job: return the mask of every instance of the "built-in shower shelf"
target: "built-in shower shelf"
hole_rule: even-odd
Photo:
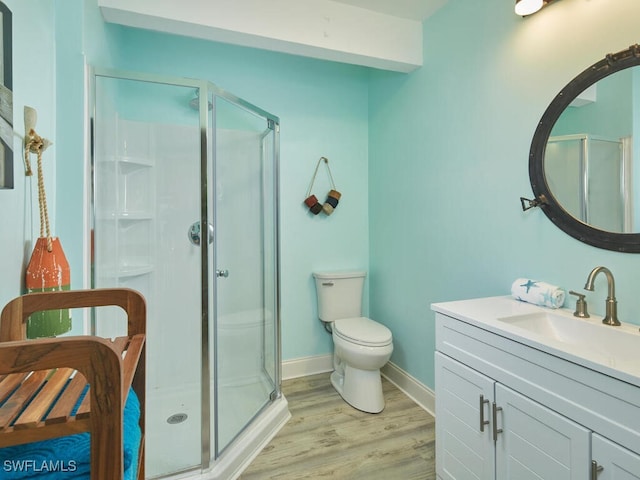
[[[153,220],[153,214],[146,212],[122,212],[114,216],[119,220],[126,221],[149,220]]]
[[[152,214],[148,212],[136,212],[130,211],[128,212],[124,212],[112,213],[100,216],[98,216],[98,220],[109,220],[130,221],[151,220],[154,218]]]
[[[140,156],[139,157],[135,156],[111,155],[105,155],[100,161],[106,164],[113,163],[118,163],[121,167],[134,169],[154,167],[154,163],[148,158]]]
[[[101,271],[99,277],[120,279],[136,277],[137,276],[146,275],[153,272],[154,269],[152,265],[138,265],[134,266],[123,266],[116,269],[105,269]]]
[[[118,278],[129,278],[137,276],[145,275],[151,273],[153,270],[153,266],[149,265],[145,266],[130,267],[123,269],[118,272]]]

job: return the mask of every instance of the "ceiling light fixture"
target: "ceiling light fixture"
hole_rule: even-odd
[[[527,16],[537,12],[546,5],[553,0],[516,0],[515,5],[515,14],[523,16]]]

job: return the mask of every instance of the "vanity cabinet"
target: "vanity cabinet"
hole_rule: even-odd
[[[552,411],[507,387],[442,354],[436,353],[437,390],[436,403],[436,462],[438,475],[443,480],[460,480],[465,479],[498,480],[521,479],[583,480],[588,478],[589,466],[585,460],[589,447],[589,431],[576,423]]]
[[[531,345],[508,334],[503,336],[499,331],[482,328],[467,318],[459,319],[443,304],[436,304],[436,352],[435,356],[436,406],[436,473],[439,480],[534,480],[622,480],[640,479],[640,387],[547,352],[538,345]]]

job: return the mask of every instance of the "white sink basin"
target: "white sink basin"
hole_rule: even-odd
[[[572,351],[585,357],[595,359],[612,367],[636,370],[640,369],[640,333],[637,328],[627,324],[615,327],[602,324],[600,317],[592,317],[588,319],[580,319],[564,312],[538,311],[539,312],[496,318],[501,322],[526,332],[529,338],[536,337],[545,342],[558,342],[568,347]]]
[[[441,314],[458,319],[479,328],[610,376],[640,387],[640,337],[639,326],[624,322],[626,318],[621,318],[622,325],[615,327],[602,324],[602,315],[594,314],[588,319],[573,317],[573,310],[565,309],[550,309],[515,300],[509,296],[499,296],[432,304],[432,309]]]

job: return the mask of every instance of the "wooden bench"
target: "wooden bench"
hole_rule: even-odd
[[[141,294],[128,288],[103,289],[33,293],[16,298],[7,304],[0,316],[0,448],[84,432],[91,432],[91,479],[119,480],[123,479],[123,410],[131,386],[141,403],[139,424],[142,434],[138,456],[138,479],[144,480],[145,367],[146,304]],[[120,306],[127,314],[127,335],[112,340],[94,336],[74,336],[30,340],[26,340],[26,319],[33,313],[46,310],[93,307]],[[89,390],[80,403],[79,398],[89,384]]]

